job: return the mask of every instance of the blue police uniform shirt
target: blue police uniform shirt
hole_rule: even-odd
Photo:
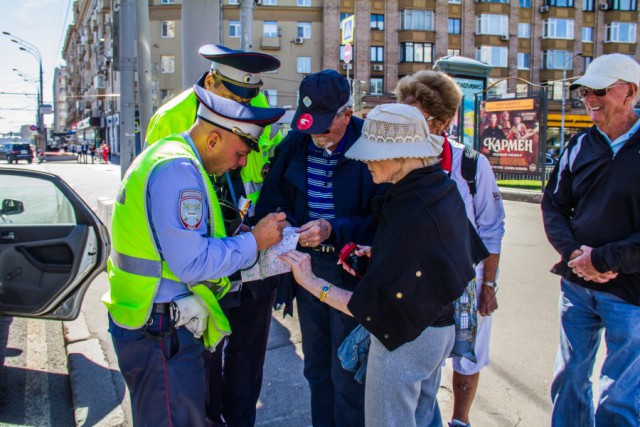
[[[185,157],[165,162],[154,168],[149,179],[147,198],[149,221],[156,243],[162,257],[167,263],[169,267],[182,282],[178,282],[162,278],[154,301],[157,303],[168,302],[181,295],[189,293],[186,283],[195,283],[205,280],[211,280],[230,275],[239,269],[255,261],[257,253],[257,243],[251,232],[232,237],[221,238],[207,237],[209,217],[207,193],[198,167]],[[195,218],[195,224],[186,224],[181,217],[181,203],[185,192],[192,194],[200,193],[202,202],[201,218]],[[201,159],[189,134],[185,132],[181,135],[192,147],[200,162]]]

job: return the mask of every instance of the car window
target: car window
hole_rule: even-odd
[[[22,204],[22,213],[0,214],[0,224],[76,224],[76,216],[72,205],[65,195],[51,182],[36,178],[21,176],[4,176],[0,182],[0,207],[14,205],[16,200]]]

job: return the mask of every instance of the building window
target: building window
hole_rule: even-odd
[[[267,99],[270,107],[277,107],[278,103],[278,92],[277,90],[269,89],[264,89],[263,92]]]
[[[414,30],[433,31],[434,27],[433,25],[434,21],[434,12],[425,10],[414,10],[406,9],[401,11],[401,30]]]
[[[162,4],[175,4],[175,0],[162,0],[161,3]]]
[[[508,35],[508,15],[482,14],[477,16],[476,23],[476,34],[501,35]]]
[[[371,18],[370,27],[371,29],[380,30],[384,30],[384,15],[382,14],[370,14]]]
[[[175,36],[175,21],[161,21],[161,37],[164,38],[174,38]]]
[[[265,5],[277,5],[277,0],[263,0],[262,4]]]
[[[448,3],[453,4],[460,4],[461,2],[461,0],[448,0]]]
[[[306,74],[310,74],[311,72],[311,57],[304,56],[301,56],[297,57],[297,67],[296,69],[297,73]]]
[[[479,2],[486,3],[509,3],[509,0],[479,0]]]
[[[311,23],[309,22],[298,22],[297,25],[297,36],[300,37],[307,39],[311,39],[312,35],[311,27]]]
[[[543,52],[543,69],[549,69],[562,70],[563,68],[567,70],[571,70],[573,68],[572,64],[573,56],[571,51],[557,50],[549,50]]]
[[[373,95],[382,95],[383,93],[383,78],[371,78],[370,81],[370,94]]]
[[[574,1],[572,0],[545,0],[547,5],[550,6],[568,8],[573,8],[574,6]]]
[[[488,86],[491,86],[491,89],[488,90],[488,95],[493,96],[500,96],[504,94],[508,93],[507,81],[503,79],[497,78],[488,78]]]
[[[520,94],[524,95],[529,94],[529,85],[525,83],[520,83],[516,84],[516,94]]]
[[[637,10],[637,0],[613,0],[612,4],[611,5],[613,10],[629,11],[633,11]]]
[[[593,27],[582,27],[582,42],[593,42]]]
[[[460,56],[461,54],[461,50],[459,49],[448,49],[447,51],[447,55],[450,56]]]
[[[476,49],[476,60],[484,62],[495,67],[507,67],[508,48],[504,47],[488,46],[481,46]]]
[[[531,8],[531,0],[519,0],[519,7],[522,8]]]
[[[342,21],[347,18],[354,15],[352,14],[354,13],[340,13],[340,21]]]
[[[543,38],[564,39],[574,39],[574,21],[570,19],[560,19],[552,18],[543,21]]]
[[[384,62],[384,47],[380,46],[371,46],[370,49],[370,62]]]
[[[627,22],[612,22],[606,25],[605,42],[635,43],[636,33],[636,24]]]
[[[563,88],[562,82],[547,82],[548,91],[548,99],[553,100],[558,100],[558,101],[562,100],[562,96]],[[565,96],[570,95],[570,91],[565,87]]]
[[[432,54],[432,44],[426,43],[421,43],[407,42],[400,44],[400,62],[408,62],[431,63],[433,59]]]
[[[339,50],[339,59],[340,61],[344,61],[344,45],[340,45]]]
[[[530,53],[524,53],[518,52],[517,55],[517,69],[524,70],[530,69]]]
[[[234,38],[239,38],[241,35],[241,28],[240,21],[229,21],[229,37]]]
[[[451,34],[460,34],[461,26],[461,19],[457,18],[448,18],[448,33]]]
[[[175,71],[175,55],[161,55],[161,73],[165,74],[174,73]]]
[[[518,26],[518,37],[521,38],[530,38],[531,36],[531,24],[529,23],[519,23]]]
[[[304,7],[310,7],[311,5],[311,0],[297,0],[297,6]]]
[[[239,4],[239,0],[229,0],[229,4],[231,5],[235,5]]]
[[[594,57],[588,56],[583,56],[583,70],[581,71],[585,72],[591,62],[592,62],[593,58]]]
[[[594,11],[594,0],[582,0],[582,10],[585,11]]]
[[[264,21],[263,26],[263,37],[277,37],[278,35],[278,26],[277,21]]]

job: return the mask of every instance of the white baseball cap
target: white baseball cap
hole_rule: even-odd
[[[639,85],[640,81],[640,64],[630,57],[624,54],[614,53],[615,54],[602,55],[591,62],[584,75],[575,81],[570,86],[570,90],[574,90],[581,86],[585,86],[594,89],[603,89],[610,86],[619,80]]]

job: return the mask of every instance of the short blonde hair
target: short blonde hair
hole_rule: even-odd
[[[455,81],[449,76],[441,72],[429,70],[424,70],[411,75],[403,77],[398,83],[394,92],[399,102],[407,104],[418,103],[423,112],[427,113],[442,122],[448,125],[454,117],[456,113],[462,98],[462,93]]]

